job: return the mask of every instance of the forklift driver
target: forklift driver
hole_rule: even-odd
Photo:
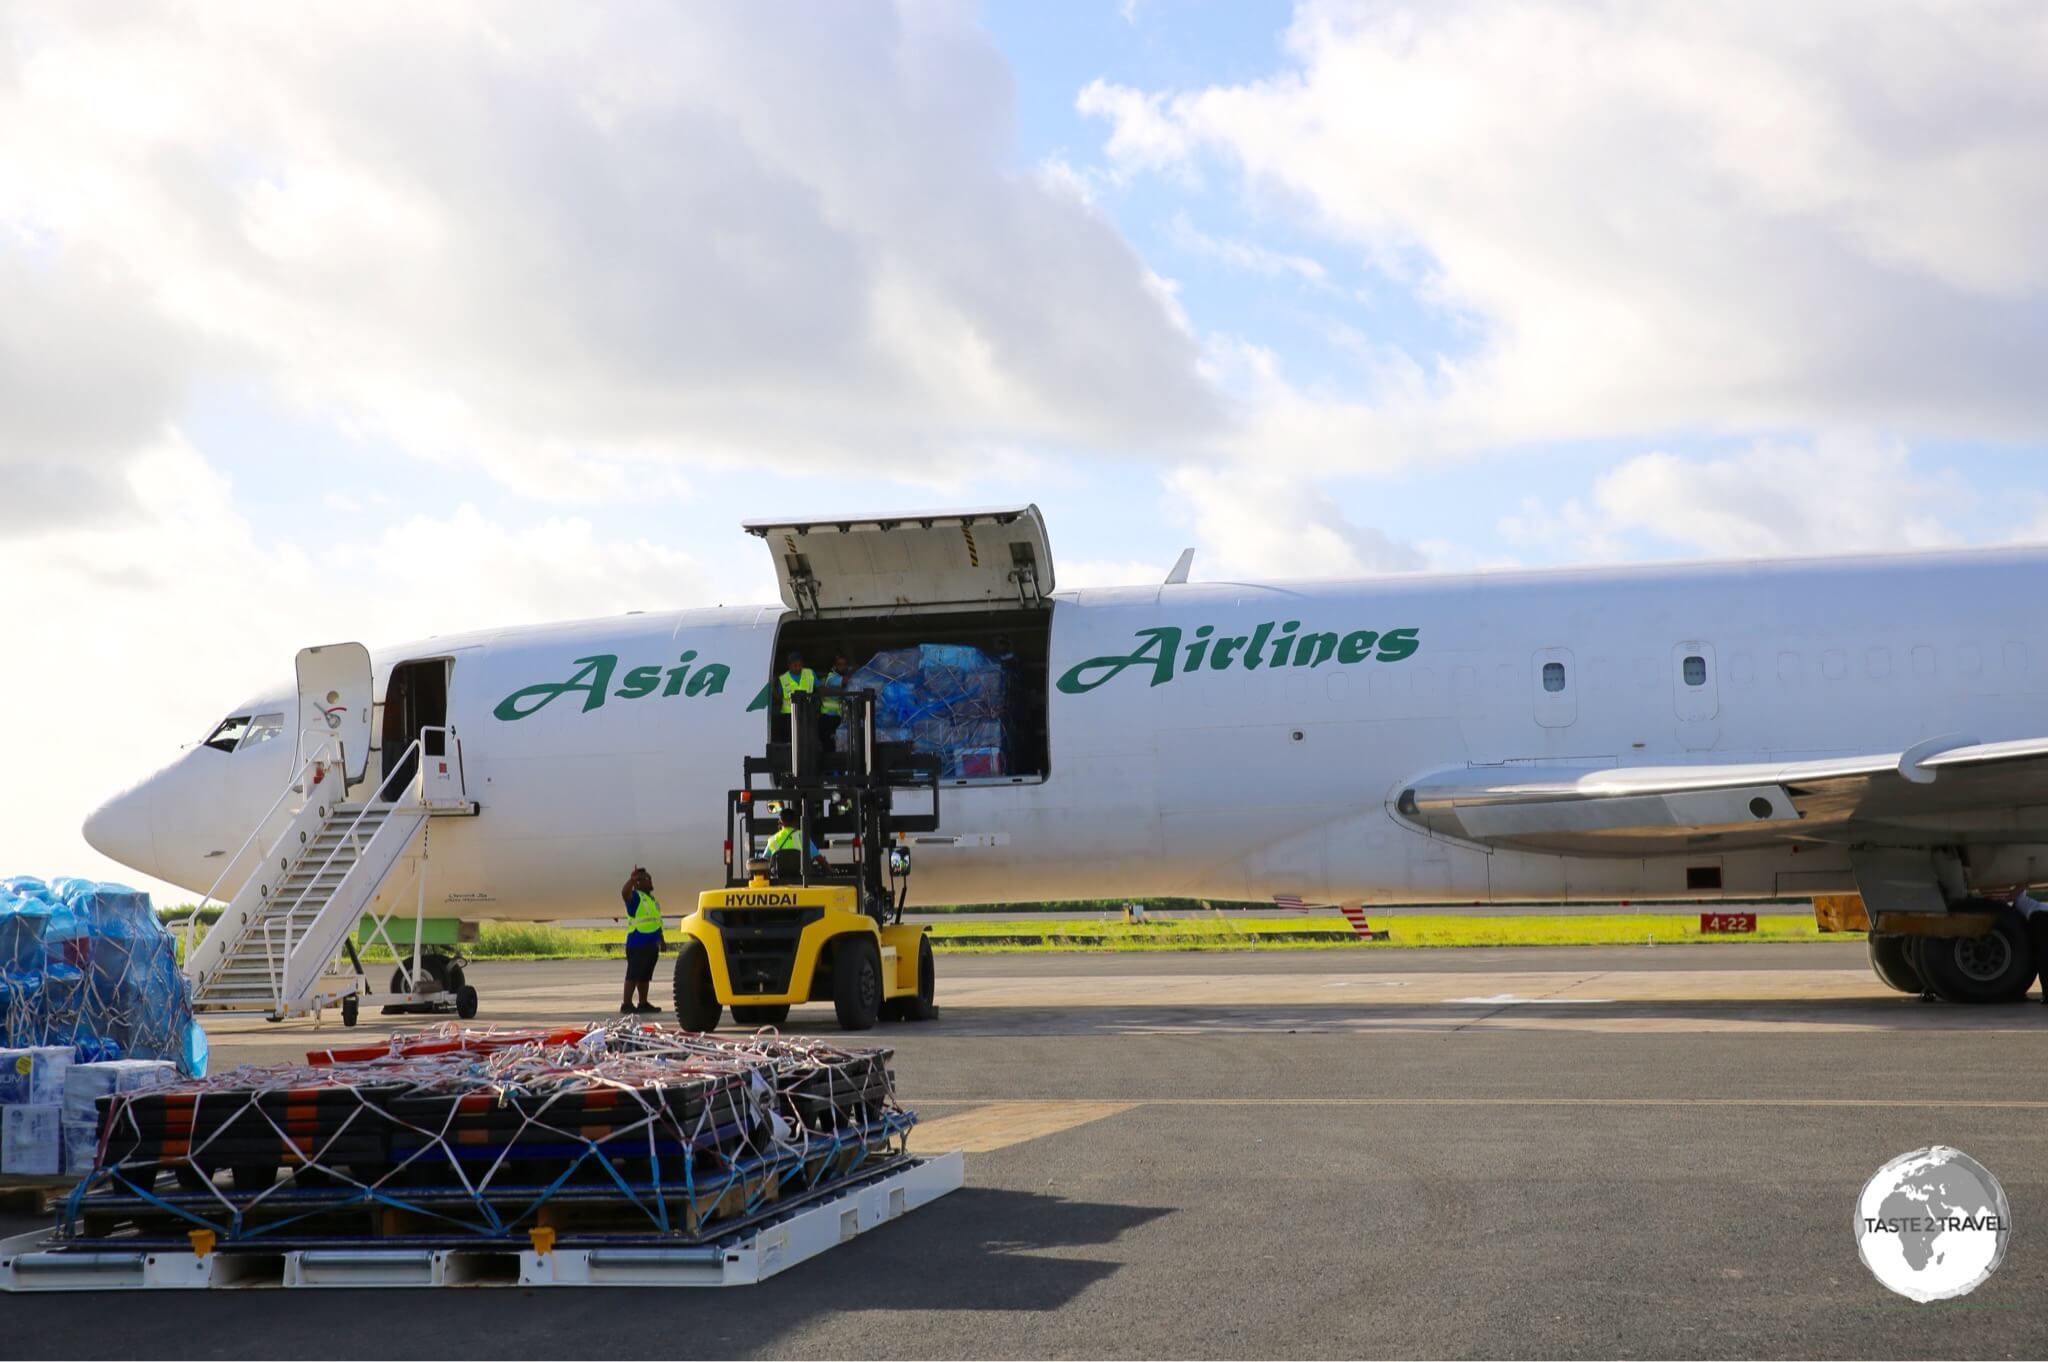
[[[766,854],[772,867],[778,853],[797,848],[800,842],[808,860],[815,872],[827,869],[827,863],[815,844],[803,837],[800,828],[800,814],[794,805],[784,805],[779,814],[780,825],[766,843]]]

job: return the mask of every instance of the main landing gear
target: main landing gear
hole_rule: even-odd
[[[2048,923],[2033,924],[2017,908],[2005,903],[1976,903],[1957,907],[1992,913],[1992,930],[1982,935],[1965,937],[1915,936],[1869,933],[1871,967],[1880,980],[1895,990],[1960,1004],[2012,1003],[2024,1000],[2040,969]]]

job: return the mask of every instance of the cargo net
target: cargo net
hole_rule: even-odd
[[[912,743],[915,750],[938,758],[943,779],[966,779],[1009,775],[1008,682],[1005,667],[980,649],[969,645],[928,644],[877,652],[848,679],[848,687],[876,692],[876,736],[879,741]]]
[[[79,1063],[129,1058],[177,1060],[185,1073],[204,1072],[204,1039],[192,1020],[187,984],[179,968],[175,941],[153,912],[148,895],[119,885],[65,877],[49,882],[29,877],[0,878],[0,1019],[6,1047],[75,1046]]]
[[[63,1232],[76,1240],[176,1238],[207,1230],[229,1243],[415,1239],[496,1240],[526,1237],[535,1227],[607,1240],[715,1238],[765,1214],[902,1160],[914,1115],[895,1104],[889,1049],[852,1050],[771,1033],[731,1041],[624,1019],[607,1025],[542,1032],[442,1027],[394,1036],[386,1046],[314,1052],[305,1063],[245,1067],[218,1077],[100,1099],[95,1167],[67,1203]]]

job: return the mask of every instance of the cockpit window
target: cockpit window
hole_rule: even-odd
[[[251,721],[249,716],[234,716],[223,720],[205,741],[205,745],[224,752],[233,752]]]
[[[250,723],[240,742],[239,750],[245,750],[275,738],[283,731],[284,719],[282,712],[257,715]]]

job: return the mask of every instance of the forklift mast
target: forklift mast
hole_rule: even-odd
[[[875,736],[874,692],[833,687],[793,694],[790,722],[783,741],[770,743],[764,756],[743,758],[743,785],[727,794],[727,888],[746,886],[754,876],[760,848],[780,825],[780,810],[794,806],[799,814],[800,850],[783,852],[765,869],[772,883],[855,885],[862,909],[881,923],[900,919],[907,896],[911,854],[902,839],[939,827],[939,760],[905,742],[878,742]],[[821,705],[827,698],[841,701],[840,723],[829,746],[821,729]],[[813,846],[821,853],[815,861],[803,850]]]

